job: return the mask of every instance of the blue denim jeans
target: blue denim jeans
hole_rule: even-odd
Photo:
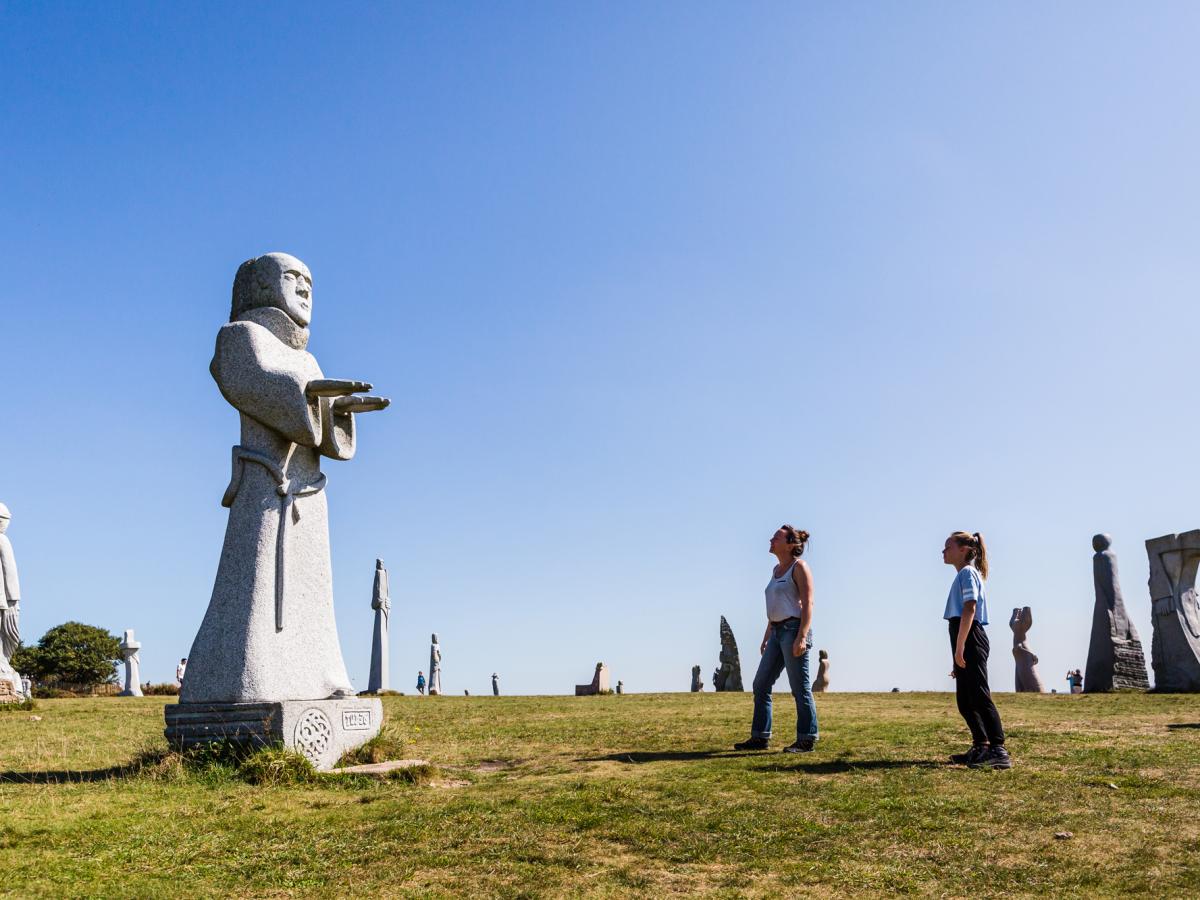
[[[818,723],[809,674],[809,660],[812,654],[811,649],[801,656],[795,656],[792,651],[799,632],[799,622],[793,621],[781,626],[772,625],[753,684],[754,704],[751,737],[769,739],[772,734],[772,689],[781,672],[786,669],[790,686],[797,707],[797,741],[818,740]],[[808,647],[813,646],[811,629],[808,636]]]

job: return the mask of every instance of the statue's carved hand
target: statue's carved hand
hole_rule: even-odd
[[[373,384],[361,381],[338,379],[317,379],[311,381],[306,385],[305,392],[309,397],[341,397],[347,395],[366,392],[372,389]]]
[[[351,413],[360,413],[384,409],[390,405],[390,399],[376,396],[342,396],[332,401],[333,412],[338,414]]]

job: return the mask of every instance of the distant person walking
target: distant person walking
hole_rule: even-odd
[[[990,646],[983,626],[989,624],[984,583],[988,573],[987,555],[982,535],[958,531],[952,534],[943,545],[943,562],[956,568],[956,574],[947,599],[944,616],[948,623],[953,659],[951,675],[955,680],[958,709],[971,732],[972,746],[967,752],[950,756],[952,762],[965,764],[973,768],[1011,768],[1012,761],[1005,747],[1005,737],[999,715],[992,698],[988,682],[987,664]]]
[[[767,750],[772,733],[772,689],[781,672],[786,669],[797,712],[796,741],[783,751],[794,753],[811,752],[819,737],[815,702],[811,688],[809,670],[813,608],[812,574],[807,563],[801,560],[809,534],[790,525],[783,525],[770,537],[769,550],[778,559],[765,592],[767,624],[760,648],[760,663],[753,682],[754,706],[750,739],[733,745],[736,750]]]
[[[1077,694],[1083,692],[1083,677],[1080,669],[1069,671],[1066,676],[1069,685],[1070,693]]]
[[[421,695],[425,694],[426,680],[422,671],[419,670],[416,684],[416,688]]]
[[[175,676],[175,687],[181,687],[186,672],[187,662],[187,658],[182,658],[177,666]]]

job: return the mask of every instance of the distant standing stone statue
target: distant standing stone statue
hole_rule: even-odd
[[[811,688],[812,692],[823,692],[827,690],[829,686],[829,661],[828,652],[823,649],[819,651],[819,662],[817,674],[812,683]]]
[[[11,520],[11,514],[7,506],[0,502],[0,702],[18,702],[26,698],[22,685],[22,677],[11,665],[11,657],[20,645],[19,614],[21,596],[16,563],[11,543],[6,533]]]
[[[621,695],[623,692],[623,681],[619,680],[616,685],[615,692],[617,695]]]
[[[133,629],[124,630],[123,639],[119,645],[125,664],[125,676],[124,689],[117,695],[138,697],[143,696],[140,684],[140,658],[139,654],[141,645],[135,638]]]
[[[580,685],[575,685],[575,696],[583,696],[610,693],[610,674],[609,669],[604,663],[600,662],[596,664],[594,676],[590,684]]]
[[[374,580],[373,593],[371,605],[375,613],[370,666],[367,693],[375,693],[389,689],[389,669],[388,636],[390,609],[388,574],[381,559],[377,559]]]
[[[1029,649],[1027,642],[1027,632],[1032,627],[1033,621],[1031,608],[1027,606],[1022,608],[1013,608],[1009,623],[1013,633],[1013,653],[1015,661],[1015,692],[1044,692],[1044,686],[1037,670],[1038,657]]]
[[[703,691],[704,685],[701,676],[701,667],[698,665],[694,665],[692,669],[691,692],[699,692]]]
[[[1158,692],[1200,692],[1200,604],[1196,590],[1197,571],[1200,566],[1200,529],[1184,533],[1168,535],[1146,541],[1150,567],[1149,585],[1152,608],[1152,665],[1155,677],[1154,690]]]
[[[733,633],[725,617],[721,615],[720,628],[721,649],[719,658],[720,665],[714,679],[715,683],[715,690],[720,692],[731,691],[744,691],[738,651]]]
[[[307,348],[312,307],[312,276],[302,261],[283,253],[269,253],[241,264],[234,279],[230,321],[219,330],[210,371],[225,399],[239,412],[241,434],[231,454],[232,475],[221,502],[230,512],[212,597],[191,649],[179,704],[166,707],[167,736],[172,745],[186,747],[235,735],[239,742],[250,744],[284,743],[307,756],[318,768],[328,768],[347,750],[366,741],[379,731],[383,707],[378,699],[356,698],[341,654],[334,614],[325,476],[321,471],[321,459],[350,460],[356,451],[357,415],[386,408],[388,399],[360,395],[372,387],[363,381],[327,379]]]
[[[441,666],[441,652],[437,634],[435,632],[431,637],[430,662],[430,673],[428,681],[428,694],[431,696],[441,694],[440,672]]]
[[[1149,690],[1144,653],[1136,628],[1128,616],[1122,596],[1115,553],[1111,548],[1112,535],[1098,534],[1092,538],[1095,600],[1089,649],[1083,683],[1084,692],[1104,692],[1126,689]]]
[[[500,695],[498,680],[498,674],[494,672],[491,677],[492,681],[492,688],[494,697]]]

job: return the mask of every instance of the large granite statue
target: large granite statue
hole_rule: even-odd
[[[738,651],[734,636],[726,618],[722,615],[720,623],[721,648],[719,657],[720,666],[714,678],[716,691],[744,691]]]
[[[390,613],[390,604],[388,574],[381,559],[377,558],[371,607],[375,612],[371,657],[367,693],[376,693],[389,688],[388,632]]]
[[[140,650],[141,644],[135,639],[133,629],[124,630],[123,639],[119,645],[125,664],[125,677],[124,688],[117,696],[128,696],[139,697],[143,696],[140,684]]]
[[[12,666],[10,661],[13,654],[20,645],[19,615],[20,591],[17,568],[11,543],[6,533],[11,520],[11,514],[7,506],[0,502],[0,702],[18,702],[26,697],[22,687],[22,677]]]
[[[594,675],[590,684],[580,685],[575,685],[575,696],[584,696],[611,693],[609,668],[602,662],[596,664]]]
[[[830,666],[828,652],[823,649],[819,651],[819,661],[817,674],[812,683],[811,688],[812,692],[824,692],[828,689],[830,681],[829,676]]]
[[[359,395],[371,388],[366,382],[326,379],[307,347],[312,306],[312,278],[305,264],[288,254],[271,253],[241,264],[234,281],[230,321],[220,329],[210,370],[223,396],[240,413],[241,437],[231,454],[232,476],[221,503],[231,510],[211,600],[188,657],[189,667],[178,705],[167,706],[167,740],[180,747],[227,738],[250,744],[283,743],[304,753],[319,769],[331,766],[345,750],[366,741],[380,730],[382,707],[379,700],[355,698],[340,649],[335,622],[323,459],[350,460],[356,449],[356,415],[386,408],[388,399]]]
[[[1022,608],[1013,608],[1009,624],[1013,632],[1013,653],[1015,661],[1015,692],[1044,692],[1044,686],[1037,670],[1038,657],[1029,649],[1027,642],[1027,632],[1032,627],[1033,621],[1031,608],[1027,606]]]
[[[428,681],[428,694],[431,696],[441,694],[440,674],[441,652],[437,634],[435,632],[431,637],[430,662],[430,673]]]
[[[1111,549],[1111,535],[1099,534],[1092,538],[1095,600],[1089,649],[1083,684],[1083,692],[1105,692],[1124,689],[1149,690],[1143,649],[1136,628],[1127,615],[1120,586],[1115,553]]]
[[[703,691],[704,685],[701,676],[701,667],[698,665],[694,665],[692,669],[691,692],[699,692]]]
[[[1146,541],[1150,567],[1149,585],[1152,608],[1152,666],[1154,671],[1156,692],[1200,692],[1200,608],[1196,591],[1197,570],[1200,565],[1200,529],[1184,533],[1168,535]]]

